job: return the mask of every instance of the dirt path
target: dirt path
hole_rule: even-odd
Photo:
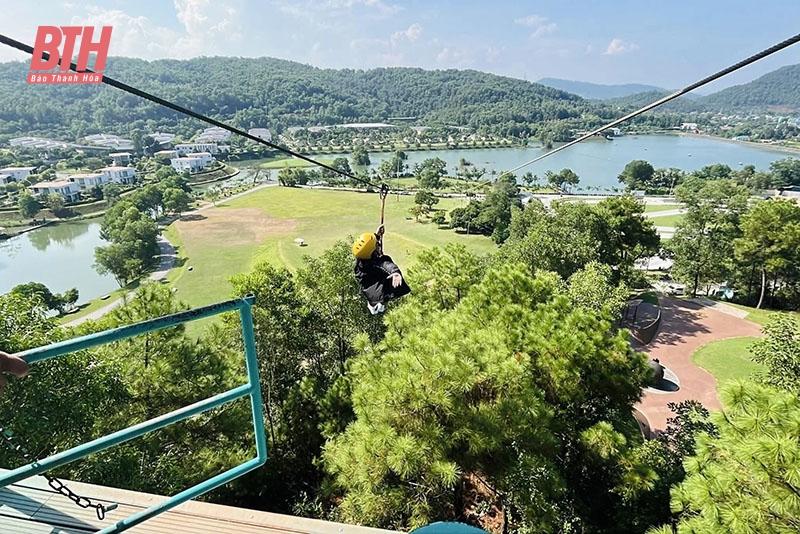
[[[656,358],[679,378],[680,386],[678,391],[657,393],[647,389],[641,402],[636,406],[646,415],[653,430],[657,431],[665,429],[667,418],[673,415],[666,404],[692,399],[699,401],[708,409],[717,409],[721,407],[716,390],[716,380],[711,374],[691,363],[691,356],[697,348],[708,342],[728,338],[748,336],[761,337],[761,327],[757,324],[697,303],[672,298],[661,295],[660,300],[662,308],[662,323],[656,338],[648,347],[639,350],[648,354],[648,358]]]

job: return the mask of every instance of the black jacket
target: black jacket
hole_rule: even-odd
[[[411,290],[403,278],[402,284],[394,289],[389,275],[402,272],[387,254],[374,259],[364,260],[356,259],[355,274],[361,287],[361,292],[370,304],[384,303],[411,293]]]

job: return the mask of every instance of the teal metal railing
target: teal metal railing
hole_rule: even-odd
[[[10,471],[0,477],[0,488],[39,474],[162,428],[246,396],[250,397],[255,435],[256,457],[210,479],[200,483],[173,496],[163,503],[157,504],[101,530],[98,534],[110,534],[124,531],[188,500],[195,498],[263,465],[267,459],[267,453],[261,394],[251,308],[255,301],[254,297],[249,296],[170,315],[61,342],[17,354],[30,364],[39,362],[69,353],[121,340],[223,313],[238,310],[241,318],[248,380],[246,384],[174,411]]]

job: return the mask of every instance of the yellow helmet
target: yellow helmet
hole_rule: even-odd
[[[365,260],[370,259],[377,246],[377,239],[374,233],[364,233],[357,238],[353,244],[352,249],[353,253],[358,259]]]

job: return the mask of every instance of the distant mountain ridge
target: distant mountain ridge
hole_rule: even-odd
[[[724,112],[733,111],[786,113],[800,112],[800,64],[785,66],[761,76],[751,82],[726,88],[706,96],[691,93],[665,105],[662,109],[675,112],[714,111]],[[673,92],[659,87],[637,84],[605,85],[543,77],[538,83],[575,94],[588,99],[602,100],[607,104],[615,106],[641,107]]]
[[[651,85],[631,83],[627,84],[605,85],[586,82],[553,78],[543,78],[536,82],[543,85],[575,94],[588,99],[604,100],[624,97],[640,93],[661,92],[667,92],[666,89]]]

